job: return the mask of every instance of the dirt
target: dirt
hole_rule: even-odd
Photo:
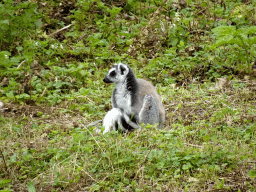
[[[216,189],[216,187],[213,187],[219,184],[209,181],[206,183],[205,184],[205,191],[214,192],[234,192],[239,191],[244,192],[248,192],[250,188],[256,188],[256,179],[251,178],[246,174],[250,171],[249,170],[256,166],[256,161],[252,163],[245,165],[241,165],[239,169],[236,169],[231,172],[226,172],[219,176],[220,180],[224,180],[224,188],[220,189]]]

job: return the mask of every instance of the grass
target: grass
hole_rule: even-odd
[[[25,191],[30,183],[39,191],[188,191],[252,191],[256,190],[255,169],[255,126],[255,81],[235,81],[222,80],[226,83],[216,83],[192,84],[187,87],[158,87],[160,93],[165,96],[163,100],[167,114],[165,128],[160,130],[151,125],[144,129],[127,134],[113,132],[104,135],[95,133],[94,127],[85,128],[90,121],[83,113],[68,109],[74,102],[68,102],[63,106],[52,107],[42,106],[31,107],[26,105],[22,106],[15,104],[7,104],[1,117],[1,153],[2,157],[1,166],[3,170],[1,177],[11,179],[10,183],[4,186],[4,188],[20,191]],[[104,92],[110,92],[109,87],[105,88]],[[103,114],[95,119],[103,118]]]
[[[62,0],[22,1],[6,0],[0,3],[0,99],[4,104],[0,109],[0,192],[19,191],[151,191],[256,191],[255,137],[256,113],[256,78],[255,62],[256,34],[255,1],[249,0],[230,1],[190,0],[181,1],[121,0]],[[153,126],[127,134],[113,132],[104,135],[95,133],[95,129],[101,125],[87,126],[101,119],[111,108],[111,97],[113,85],[107,86],[101,81],[114,62],[124,62],[133,69],[137,77],[146,79],[153,83],[162,97],[166,112],[166,120],[164,128],[160,130]]]

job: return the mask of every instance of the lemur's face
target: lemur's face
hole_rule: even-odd
[[[129,68],[124,64],[120,63],[118,64],[114,64],[114,66],[109,70],[107,76],[102,80],[106,83],[120,83],[125,81],[126,77],[129,72]]]

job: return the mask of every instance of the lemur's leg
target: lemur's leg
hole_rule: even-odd
[[[159,110],[156,102],[153,96],[151,95],[145,95],[144,99],[143,100],[143,104],[141,110],[139,114],[139,119],[140,123],[149,124],[153,125],[157,123],[159,123]]]
[[[131,117],[124,113],[123,114],[123,115],[121,119],[121,122],[123,131],[129,131],[131,130],[140,128],[140,127],[136,122],[132,121]]]
[[[151,95],[145,95],[144,99],[143,100],[143,104],[141,110],[139,114],[139,122],[141,123],[155,125],[153,124],[159,123],[160,119],[159,118],[159,110],[156,102],[153,96]],[[121,118],[122,127],[124,131],[141,128],[139,127],[141,126],[131,120],[131,116],[130,118],[127,114],[123,114],[123,115]]]
[[[107,132],[110,132],[113,127],[116,131],[118,128],[118,126],[121,126],[121,118],[123,114],[121,110],[117,108],[112,108],[105,116],[103,120],[103,125],[105,128],[104,132],[103,133],[103,134]]]

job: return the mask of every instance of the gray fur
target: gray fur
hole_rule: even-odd
[[[153,96],[151,95],[146,95],[143,100],[143,104],[139,114],[140,123],[144,123],[145,125],[149,124],[153,125],[157,123],[159,123],[159,110],[157,106],[157,104]]]

